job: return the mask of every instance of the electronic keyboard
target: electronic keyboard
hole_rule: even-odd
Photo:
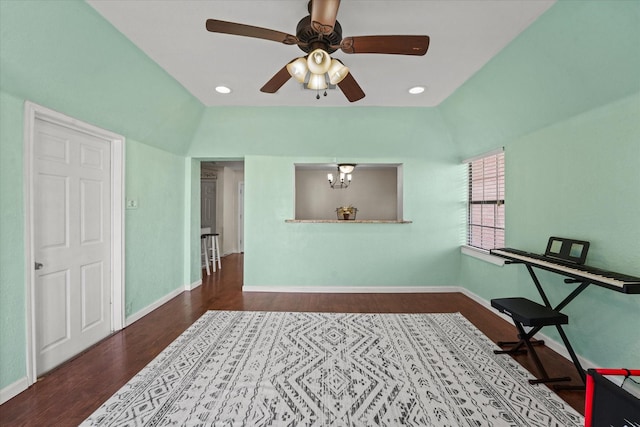
[[[549,256],[531,253],[515,249],[507,248],[489,250],[491,254],[504,258],[512,262],[522,263],[567,276],[572,278],[577,282],[587,282],[623,293],[634,294],[640,294],[640,278],[584,265],[577,264],[557,258]]]

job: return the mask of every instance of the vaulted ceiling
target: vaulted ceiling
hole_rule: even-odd
[[[336,52],[350,67],[367,94],[362,101],[349,104],[337,90],[317,102],[313,92],[303,90],[290,79],[276,95],[263,94],[258,89],[287,61],[302,53],[296,47],[250,38],[211,33],[205,30],[206,18],[220,18],[285,30],[297,22],[298,12],[281,24],[274,23],[271,11],[285,4],[303,10],[305,1],[163,1],[119,0],[61,1],[0,1],[0,91],[22,100],[29,100],[166,151],[182,155],[189,152],[196,132],[201,128],[230,141],[256,136],[243,133],[265,131],[245,126],[247,118],[263,120],[263,125],[287,131],[296,141],[304,123],[331,122],[345,130],[395,127],[411,132],[424,115],[440,117],[455,141],[478,145],[483,141],[492,146],[640,91],[640,56],[638,48],[640,37],[640,3],[636,1],[557,2],[525,30],[476,69],[450,87],[446,102],[434,101],[434,92],[449,84],[443,76],[443,85],[429,83],[437,76],[430,70],[442,65],[455,80],[458,66],[474,55],[450,55],[442,58],[443,65],[434,64],[439,47],[449,37],[462,38],[455,31],[436,33],[432,24],[422,24],[406,29],[396,24],[401,18],[369,22],[360,29],[341,15],[350,3],[367,4],[358,16],[362,16],[387,3],[417,7],[454,4],[472,7],[479,5],[538,5],[542,2],[500,1],[395,1],[391,2],[344,0],[338,13],[346,35],[429,33],[432,46],[425,57],[400,57],[393,55],[349,55]],[[141,50],[135,36],[124,34],[91,5],[120,8],[119,20],[130,20],[130,26],[154,40],[159,33],[159,49],[190,73],[186,76],[202,82],[199,90],[164,64],[160,54]],[[155,27],[149,23],[161,10],[186,5],[188,10],[214,8],[197,14],[185,25],[185,18],[158,18]],[[399,58],[413,61],[411,67],[396,67],[384,75],[378,66],[372,77],[357,61],[374,59],[380,67]],[[465,38],[470,42],[490,40],[502,32],[485,23],[483,30]],[[181,35],[173,36],[174,26],[191,30],[202,40],[199,45],[184,43]],[[426,84],[427,92],[414,98],[405,93],[411,84]],[[228,96],[217,95],[212,88],[221,83],[230,85],[234,91]],[[246,46],[227,58],[219,59],[232,42]],[[427,107],[438,102],[438,108],[417,108],[407,116],[406,108],[368,108],[372,106]],[[420,63],[419,81],[408,79]],[[509,21],[512,17],[498,14],[494,21]],[[271,61],[270,70],[262,70],[261,61]],[[245,11],[238,11],[235,3],[247,6]],[[222,152],[237,159],[237,153]],[[405,20],[413,23],[413,13]],[[428,16],[437,15],[437,7]],[[329,106],[351,108],[315,108]]]
[[[295,34],[298,21],[308,14],[306,0],[186,1],[162,0],[87,0],[97,11],[180,83],[206,106],[234,105],[247,106],[437,106],[489,61],[551,6],[556,0],[484,0],[376,1],[346,0],[340,3],[338,18],[344,37],[367,35],[428,35],[432,39],[426,56],[413,56],[366,54],[346,54],[339,50],[332,55],[345,63],[366,94],[364,99],[350,104],[339,90],[330,90],[328,96],[317,100],[315,91],[302,89],[302,85],[291,79],[275,94],[262,93],[259,89],[288,62],[306,54],[297,47],[260,39],[208,32],[205,28],[205,21],[210,18],[241,23]],[[421,95],[410,95],[407,90],[417,85],[427,88]],[[220,84],[232,89],[231,94],[221,95],[214,90]]]

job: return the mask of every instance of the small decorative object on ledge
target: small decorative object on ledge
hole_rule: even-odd
[[[346,206],[342,207],[338,207],[336,210],[337,216],[339,220],[355,220],[356,218],[357,208],[356,208],[352,206]]]

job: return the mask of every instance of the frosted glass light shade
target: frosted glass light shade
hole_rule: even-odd
[[[301,83],[304,83],[305,78],[308,71],[307,65],[307,61],[303,57],[299,58],[286,65],[287,70],[291,76]]]
[[[345,66],[339,61],[335,59],[331,59],[331,65],[328,71],[329,80],[332,85],[335,85],[339,83],[346,77],[349,72],[349,68]]]
[[[329,69],[331,65],[331,59],[328,53],[321,49],[316,49],[309,54],[307,58],[307,66],[310,72],[314,74],[325,74]]]
[[[328,86],[326,82],[324,74],[311,74],[307,86],[309,89],[316,90],[322,90],[327,88]]]
[[[339,163],[338,168],[341,173],[347,174],[351,174],[353,171],[355,167],[355,165],[353,164],[340,164]]]

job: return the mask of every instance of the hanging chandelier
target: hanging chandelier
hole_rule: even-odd
[[[354,164],[337,164],[337,173],[336,177],[331,173],[328,174],[327,177],[329,184],[332,189],[346,189],[352,181],[352,173],[356,165]]]
[[[332,59],[328,53],[322,49],[319,48],[314,50],[305,57],[300,57],[286,65],[288,73],[299,82],[302,83],[305,88],[317,91],[316,99],[320,99],[319,90],[325,90],[324,95],[327,95],[326,88],[333,88],[345,78],[349,72],[349,68],[345,66],[342,62],[336,59]]]

